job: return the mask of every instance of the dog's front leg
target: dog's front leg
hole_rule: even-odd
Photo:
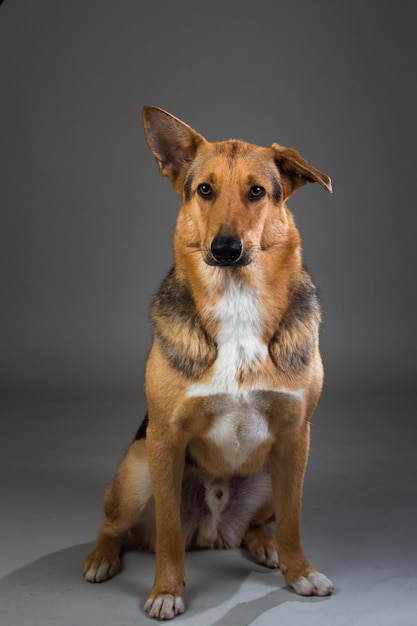
[[[180,505],[181,489],[184,466],[185,444],[178,435],[174,434],[169,427],[162,431],[154,432],[150,421],[147,433],[147,451],[150,474],[154,493],[156,517],[156,571],[154,584],[149,597],[145,605],[145,609],[151,617],[161,620],[171,619],[177,615],[184,612],[184,589],[185,583],[184,560],[184,553],[185,549],[180,516]]]
[[[279,565],[287,583],[300,595],[316,595],[323,596],[331,594],[333,590],[333,584],[327,577],[316,570],[312,567],[305,556],[302,546],[300,532],[300,520],[303,482],[309,447],[310,425],[304,420],[301,425],[288,425],[284,432],[278,437],[270,458],[270,466],[274,501],[275,499],[276,537],[279,559]]]

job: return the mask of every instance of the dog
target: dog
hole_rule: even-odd
[[[332,594],[333,583],[310,565],[303,551],[299,530],[303,482],[309,447],[310,419],[321,393],[324,372],[319,350],[320,306],[316,287],[302,261],[301,238],[285,202],[301,185],[316,182],[331,193],[331,178],[308,163],[296,150],[274,143],[266,148],[236,140],[210,142],[192,128],[162,109],[145,105],[142,115],[147,142],[162,174],[168,177],[182,200],[174,235],[174,266],[163,281],[150,307],[155,337],[146,364],[145,387],[148,412],[105,494],[105,520],[99,531],[95,548],[84,561],[84,578],[90,582],[101,582],[120,572],[121,554],[128,537],[134,536],[140,546],[156,552],[156,575],[145,609],[151,617],[164,621],[184,612],[184,551],[190,548],[245,548],[254,560],[270,568],[280,568],[287,584],[298,594],[324,596]],[[268,531],[274,521],[274,538]]]

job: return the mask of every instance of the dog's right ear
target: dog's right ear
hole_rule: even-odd
[[[194,159],[198,146],[206,140],[188,125],[160,108],[148,105],[143,107],[142,116],[147,142],[156,159],[161,174],[170,178],[177,192],[181,192],[183,180],[190,164]]]

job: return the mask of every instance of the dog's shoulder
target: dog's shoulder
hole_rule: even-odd
[[[151,312],[154,323],[160,321],[165,321],[169,323],[186,320],[196,315],[196,308],[191,289],[186,280],[179,280],[176,275],[175,266],[173,266],[163,280],[153,300],[151,308]]]
[[[177,277],[174,266],[163,281],[153,300],[151,308],[151,315],[155,332],[155,338],[159,345],[164,356],[173,368],[188,378],[199,378],[214,361],[217,353],[215,341],[208,333],[198,313],[191,289],[187,281]]]
[[[288,307],[269,344],[269,353],[276,367],[289,374],[295,374],[308,364],[312,356],[318,340],[318,332],[321,319],[321,308],[317,289],[306,267],[304,267],[297,281],[292,282],[289,292]]]

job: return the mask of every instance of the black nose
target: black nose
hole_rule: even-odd
[[[233,265],[238,262],[242,254],[242,243],[239,238],[231,236],[218,236],[213,239],[211,246],[211,253],[214,259],[221,265]]]

